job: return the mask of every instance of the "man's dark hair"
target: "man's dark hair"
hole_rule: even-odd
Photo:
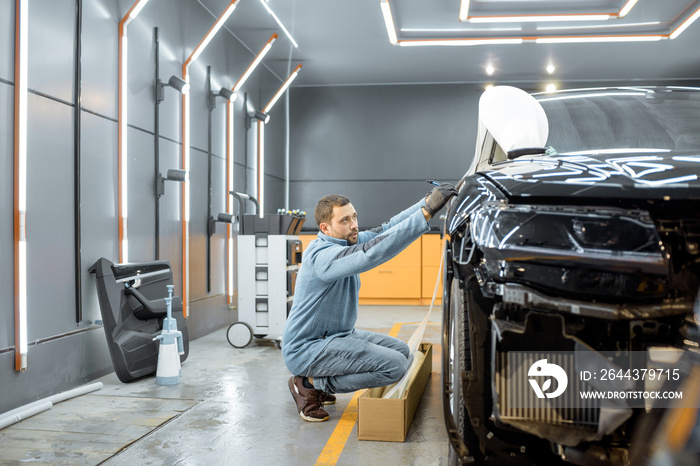
[[[333,208],[337,206],[341,207],[350,203],[350,199],[345,196],[336,194],[332,194],[322,197],[316,204],[314,212],[315,220],[319,229],[321,223],[325,223],[330,224],[333,216]]]

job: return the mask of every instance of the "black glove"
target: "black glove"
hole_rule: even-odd
[[[453,196],[457,195],[457,190],[452,184],[446,183],[440,183],[427,195],[426,200],[427,205],[426,209],[431,216],[433,216],[444,207],[444,206]]]

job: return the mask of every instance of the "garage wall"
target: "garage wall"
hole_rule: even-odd
[[[28,262],[28,369],[22,374],[14,371],[13,141],[14,121],[14,1],[0,3],[0,219],[0,295],[0,413],[35,400],[70,389],[113,370],[103,332],[94,278],[87,269],[102,256],[118,263],[118,168],[117,149],[118,22],[131,6],[134,0],[82,0],[80,140],[74,141],[76,65],[76,0],[31,0],[29,7],[28,189],[27,228]],[[165,88],[165,99],[160,106],[160,150],[155,155],[155,56],[154,27],[158,27],[160,46],[160,78],[166,82],[172,74],[181,75],[183,62],[216,19],[195,0],[170,0],[166,2],[149,2],[128,30],[128,102],[129,262],[155,260],[155,156],[159,157],[161,174],[181,165],[181,98],[172,88]],[[207,66],[211,67],[212,89],[231,88],[255,55],[223,28],[191,68],[191,183],[189,335],[193,339],[237,320],[236,309],[229,309],[225,296],[225,226],[218,223],[211,244],[211,291],[206,290],[206,271],[208,147]],[[245,181],[256,177],[256,167],[248,162],[248,153],[255,153],[255,137],[246,138],[244,105],[259,110],[264,104],[261,97],[273,94],[282,81],[262,65],[247,83],[234,107],[234,189],[255,194],[253,185]],[[174,274],[175,294],[182,295],[181,185],[168,181],[160,203],[160,258],[170,261]],[[266,131],[266,193],[270,210],[284,204],[284,149],[285,132],[284,105],[278,105]],[[219,98],[212,114],[212,215],[225,211],[225,102]],[[80,265],[76,266],[75,234],[80,233]],[[80,222],[76,225],[76,180],[79,187]],[[79,175],[74,161],[77,143],[80,150]],[[77,310],[82,310],[82,320],[76,321]],[[75,296],[79,280],[81,296]]]
[[[468,167],[475,145],[477,103],[483,86],[466,85],[413,85],[297,88],[291,93],[290,172],[290,206],[307,211],[306,231],[317,231],[312,212],[316,202],[323,195],[334,193],[348,195],[357,211],[361,229],[377,226],[424,196],[432,188],[425,181],[431,179],[456,183]],[[439,228],[439,220],[431,220],[431,227]]]

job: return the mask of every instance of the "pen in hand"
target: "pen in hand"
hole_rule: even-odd
[[[433,180],[426,180],[426,182],[435,186],[439,186],[439,183]]]

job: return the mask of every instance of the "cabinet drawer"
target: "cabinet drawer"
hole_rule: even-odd
[[[419,266],[407,267],[390,267],[383,265],[360,275],[361,283],[360,294],[360,298],[420,298],[421,288],[421,272]]]

